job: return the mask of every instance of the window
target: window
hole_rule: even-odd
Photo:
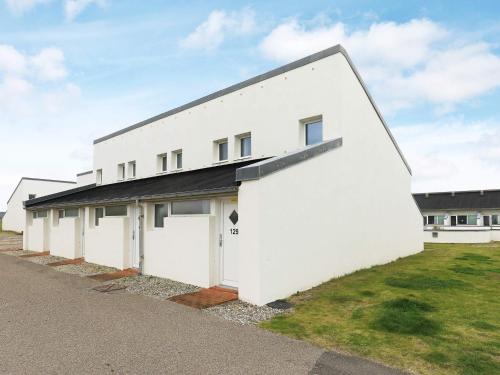
[[[130,161],[128,164],[128,178],[135,178],[136,176],[136,162],[134,161]]]
[[[167,171],[167,154],[161,154],[157,156],[157,169],[158,173],[168,172]]]
[[[39,218],[46,218],[48,216],[48,212],[45,210],[41,211],[34,211],[33,213],[33,217],[34,219]]]
[[[427,217],[425,216],[423,216],[423,223],[425,227],[427,224]]]
[[[123,180],[125,177],[125,164],[121,163],[123,164],[118,164],[117,169],[117,176],[118,180]]]
[[[59,211],[58,209],[58,219],[60,219],[64,218],[64,209],[60,209]]]
[[[492,215],[492,225],[500,225],[500,215]]]
[[[182,169],[183,165],[183,159],[182,150],[179,150],[172,152],[172,165],[173,169]]]
[[[99,220],[104,217],[104,208],[102,207],[99,207],[95,208],[95,226],[99,226]]]
[[[322,120],[318,120],[313,122],[305,123],[305,137],[306,145],[312,145],[320,143],[323,141],[323,124]]]
[[[218,160],[219,161],[224,161],[228,160],[228,144],[227,139],[222,141],[217,142]]]
[[[28,200],[35,199],[36,198],[36,194],[29,194],[28,196]]]
[[[436,215],[435,218],[435,223],[438,225],[444,225],[444,215]]]
[[[244,157],[251,156],[251,136],[247,136],[240,139],[240,157]]]
[[[105,216],[126,216],[127,214],[127,206],[125,205],[122,205],[118,206],[109,206],[105,207]]]
[[[478,223],[478,219],[476,214],[472,215],[467,215],[467,225],[477,225]]]
[[[164,226],[164,218],[168,216],[168,208],[167,204],[155,204],[154,207],[154,224],[155,228],[163,228]]]
[[[431,225],[435,224],[435,216],[427,216],[427,220],[429,225]]]
[[[192,201],[182,201],[172,202],[172,206],[171,209],[172,215],[182,215],[205,214],[210,214],[210,200],[194,200]]]
[[[96,184],[102,184],[102,169],[98,169],[97,171],[96,169]]]
[[[461,225],[467,225],[467,216],[465,215],[459,215],[458,217],[457,215],[458,224]]]
[[[79,215],[79,209],[77,208],[73,208],[69,209],[65,209],[64,212],[64,217],[78,217]]]

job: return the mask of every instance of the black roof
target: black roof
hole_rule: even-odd
[[[451,192],[425,193],[413,194],[418,205],[421,210],[446,209],[452,210],[455,209],[500,209],[500,190],[485,190],[481,191],[467,191]]]
[[[262,159],[253,160],[222,165],[183,172],[173,173],[159,176],[103,185],[90,185],[25,201],[25,207],[29,209],[70,206],[78,206],[90,204],[121,202],[128,202],[139,199],[169,198],[224,193],[236,191],[240,183],[236,181],[236,169],[262,160]]]

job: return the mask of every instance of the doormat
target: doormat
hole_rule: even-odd
[[[101,281],[107,281],[114,280],[126,277],[136,276],[140,273],[135,269],[130,268],[121,271],[106,273],[89,276],[87,277],[94,280]]]
[[[234,290],[217,287],[213,287],[206,289],[202,289],[196,292],[189,293],[180,295],[174,296],[168,299],[168,300],[191,307],[199,309],[203,309],[221,304],[238,299],[238,293]]]
[[[61,265],[79,264],[83,263],[84,259],[85,258],[78,258],[74,259],[68,259],[60,261],[49,263],[47,265],[52,267],[63,266]]]
[[[48,251],[43,252],[37,253],[24,255],[18,256],[21,258],[26,258],[37,257],[50,255],[50,252]]]
[[[106,293],[115,291],[127,289],[125,285],[113,284],[107,284],[105,285],[100,285],[91,289],[102,293]]]

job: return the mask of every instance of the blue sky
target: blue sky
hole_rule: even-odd
[[[77,172],[91,169],[92,140],[120,128],[337,43],[345,46],[361,73],[413,169],[413,190],[418,191],[500,188],[500,3],[496,1],[431,1],[427,2],[341,1],[222,1],[34,0],[0,0],[0,130],[4,160],[0,169],[0,209],[4,208],[10,193],[21,176],[72,179]]]

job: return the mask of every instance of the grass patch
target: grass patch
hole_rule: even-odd
[[[375,267],[332,280],[289,299],[295,306],[293,312],[260,324],[264,328],[306,340],[329,350],[335,349],[372,358],[389,365],[425,375],[436,374],[500,374],[500,300],[497,295],[500,288],[500,274],[493,272],[500,269],[500,243],[480,244],[427,244],[424,252],[381,266]]]
[[[444,279],[436,277],[429,276],[416,274],[417,275],[408,275],[397,277],[389,277],[385,279],[385,283],[390,286],[400,288],[419,290],[430,289],[464,288],[467,284],[461,280],[453,279]]]

